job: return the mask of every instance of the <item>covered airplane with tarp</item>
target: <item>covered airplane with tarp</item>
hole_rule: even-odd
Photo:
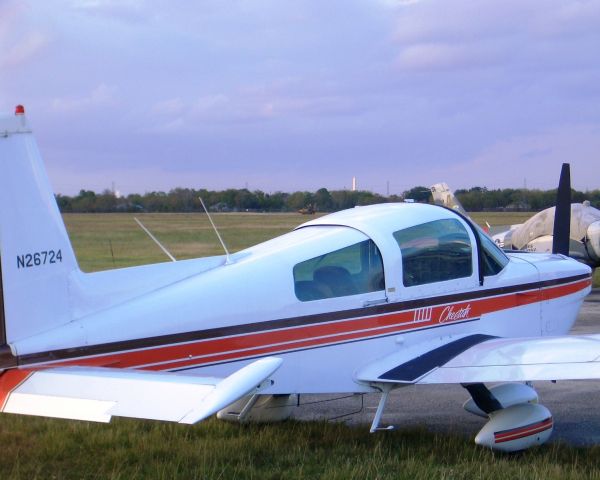
[[[552,252],[556,207],[551,207],[535,214],[524,223],[505,226],[488,227],[488,231],[498,246],[506,250],[519,250],[542,253]],[[569,256],[578,260],[594,268],[600,266],[600,210],[591,206],[589,200],[582,203],[572,203],[570,215]],[[432,195],[435,203],[458,211],[466,215],[467,214],[460,202],[446,183],[439,183],[431,186]]]

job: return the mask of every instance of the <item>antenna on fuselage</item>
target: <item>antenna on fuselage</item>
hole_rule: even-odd
[[[217,237],[221,244],[224,249],[226,255],[226,259],[225,264],[227,265],[232,263],[230,259],[230,255],[228,250],[218,231],[218,230],[212,219],[210,214],[203,201],[201,197],[198,197],[200,201],[202,206],[205,211],[210,222],[217,236]]]
[[[171,261],[176,262],[176,260],[172,254],[162,245],[142,223],[137,217],[134,217],[134,219],[137,223],[149,236],[161,249],[170,259]]]
[[[569,255],[570,232],[571,214],[571,196],[570,173],[570,165],[567,163],[563,163],[561,171],[557,195],[554,220],[552,254],[558,253],[567,256]]]

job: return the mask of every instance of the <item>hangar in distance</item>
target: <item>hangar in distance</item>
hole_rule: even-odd
[[[561,254],[505,253],[463,214],[431,204],[382,204],[348,210],[314,219],[282,236],[229,255],[89,273],[80,270],[23,108],[19,106],[14,114],[0,115],[0,266],[0,409],[4,412],[106,422],[116,415],[193,424],[215,414],[240,421],[284,418],[290,409],[285,400],[302,393],[377,392],[382,395],[370,429],[377,432],[389,392],[404,386],[435,384],[463,384],[467,411],[487,419],[475,442],[502,451],[521,450],[547,441],[555,421],[529,382],[600,378],[600,336],[573,337],[567,334],[591,285],[591,268]]]

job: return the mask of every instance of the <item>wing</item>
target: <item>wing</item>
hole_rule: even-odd
[[[474,383],[495,382],[554,380],[600,379],[600,335],[521,338],[497,338],[484,335],[471,335],[458,338],[444,340],[440,339],[429,343],[407,348],[371,363],[357,373],[356,379],[366,383],[383,382],[406,384]]]
[[[282,360],[274,357],[267,357],[256,361],[242,368],[225,379],[172,373],[105,368],[69,367],[31,371],[15,370],[4,372],[0,377],[0,409],[5,412],[104,422],[109,422],[112,416],[118,416],[161,420],[192,424],[204,419],[249,394],[255,393],[265,386],[268,379],[281,365]]]

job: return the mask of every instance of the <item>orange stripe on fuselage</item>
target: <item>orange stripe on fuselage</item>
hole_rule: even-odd
[[[6,404],[11,393],[29,377],[33,372],[29,370],[12,369],[0,373],[0,411],[3,411]]]
[[[395,313],[321,323],[239,335],[221,338],[194,341],[187,343],[136,350],[58,362],[51,365],[72,365],[105,366],[120,368],[131,368],[136,367],[151,370],[167,370],[239,359],[273,353],[320,346],[351,341],[462,322],[475,319],[485,314],[557,298],[574,293],[588,287],[592,283],[590,278],[570,284],[492,297],[430,307],[431,311],[430,318],[423,319],[421,314],[414,314],[419,308]]]

